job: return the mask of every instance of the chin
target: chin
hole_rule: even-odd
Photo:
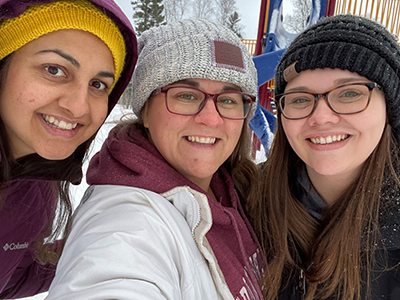
[[[63,153],[57,152],[44,152],[46,153],[41,152],[37,152],[38,155],[45,159],[50,160],[63,160],[69,157],[73,152],[61,152]]]

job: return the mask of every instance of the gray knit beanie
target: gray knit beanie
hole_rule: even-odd
[[[277,95],[283,93],[287,83],[299,73],[309,69],[337,68],[357,73],[380,85],[385,95],[387,108],[388,119],[396,138],[400,141],[400,47],[394,36],[380,24],[362,17],[349,15],[337,15],[339,16],[328,17],[318,22],[303,32],[292,42],[283,56],[277,68],[275,80],[275,91]]]
[[[207,79],[235,84],[240,87],[243,92],[257,97],[257,73],[251,55],[246,47],[241,41],[230,29],[206,20],[184,20],[176,23],[155,27],[144,32],[138,40],[139,57],[133,76],[133,93],[132,104],[134,113],[138,116],[144,104],[154,90],[181,80],[192,78]],[[257,104],[254,103],[248,119],[253,116]]]

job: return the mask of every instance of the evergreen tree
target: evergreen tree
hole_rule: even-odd
[[[164,5],[162,4],[163,0],[153,0],[150,6],[152,14],[151,15],[153,24],[152,25],[152,26],[156,26],[160,25],[165,24],[164,21],[165,18],[163,14],[164,9]]]
[[[131,1],[132,6],[134,11],[133,18],[135,22],[135,30],[138,35],[142,33],[146,30],[152,27],[164,24],[164,18],[163,13],[164,7],[162,4],[162,0],[137,0],[135,1]]]
[[[239,38],[243,38],[242,35],[243,26],[239,23],[241,20],[237,11],[236,0],[215,0],[216,5],[216,9],[215,13],[217,21],[221,24],[231,29]]]
[[[238,13],[235,10],[229,17],[227,22],[226,25],[229,28],[240,38],[243,38],[242,33],[242,27],[239,23],[241,20]]]

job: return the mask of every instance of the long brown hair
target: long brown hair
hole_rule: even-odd
[[[266,257],[267,265],[260,284],[263,290],[264,298],[268,300],[275,299],[287,283],[282,280],[284,276],[290,278],[292,273],[299,267],[303,269],[308,285],[306,299],[323,299],[333,295],[340,295],[341,299],[362,299],[362,282],[366,282],[367,294],[370,288],[371,267],[374,263],[376,245],[384,247],[380,241],[379,227],[380,197],[384,179],[391,177],[398,186],[398,143],[393,136],[391,127],[387,125],[378,145],[364,164],[358,177],[338,200],[324,212],[321,224],[317,225],[302,204],[295,198],[293,184],[304,164],[291,147],[284,132],[281,122],[281,115],[278,111],[277,131],[267,160],[262,170],[263,182],[259,194],[249,199],[247,207],[249,215]],[[300,248],[307,258],[302,265],[298,266],[296,247]]]
[[[0,170],[0,211],[6,200],[2,195],[6,184],[15,179],[25,178],[51,181],[54,192],[54,199],[45,199],[49,201],[54,201],[53,206],[57,207],[55,215],[46,228],[38,237],[35,243],[34,250],[35,258],[42,263],[50,262],[55,265],[60,255],[63,245],[54,245],[51,243],[58,239],[62,239],[66,234],[65,229],[70,226],[70,218],[72,214],[72,206],[69,195],[69,188],[71,183],[76,184],[80,183],[82,176],[82,164],[87,154],[87,151],[97,132],[87,141],[82,144],[67,158],[63,160],[48,160],[43,158],[36,154],[31,154],[15,160],[12,154],[4,124],[0,117],[0,153],[1,157]],[[0,61],[0,93],[8,68],[12,55],[11,54]]]

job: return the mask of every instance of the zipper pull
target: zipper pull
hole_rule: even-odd
[[[306,292],[306,280],[305,278],[303,269],[301,267],[300,272],[298,279],[298,284],[296,287],[296,293],[301,296],[300,299],[303,300],[304,300]]]

